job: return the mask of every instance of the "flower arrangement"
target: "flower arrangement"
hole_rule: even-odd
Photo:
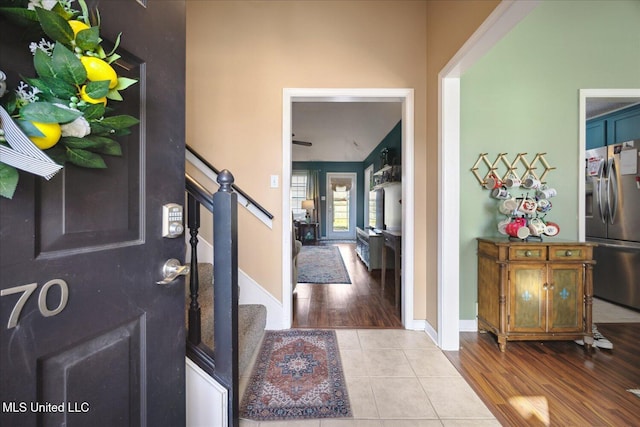
[[[121,35],[117,37],[114,48],[107,53],[101,44],[99,14],[97,10],[92,23],[85,0],[77,0],[81,10],[75,10],[72,6],[73,0],[0,0],[0,13],[19,21],[37,23],[46,37],[30,45],[36,77],[23,79],[13,92],[7,92],[0,108],[0,150],[0,196],[12,198],[18,183],[20,169],[49,178],[56,174],[49,172],[37,173],[29,169],[25,160],[14,160],[12,154],[19,156],[34,152],[40,161],[55,163],[58,170],[68,162],[80,167],[91,168],[107,168],[103,155],[122,156],[122,149],[116,138],[131,133],[130,128],[139,123],[138,119],[129,115],[115,115],[112,101],[123,101],[121,92],[138,81],[118,76],[111,64],[121,57],[116,52]],[[0,70],[0,84],[5,76]],[[0,97],[4,90],[0,85]]]

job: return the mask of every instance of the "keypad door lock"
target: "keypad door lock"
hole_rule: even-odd
[[[162,232],[162,236],[168,238],[176,238],[181,236],[184,230],[183,219],[183,206],[174,203],[171,203],[163,205]]]

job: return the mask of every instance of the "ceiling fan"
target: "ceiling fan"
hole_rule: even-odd
[[[311,142],[296,140],[292,140],[292,144],[304,146],[308,147],[312,146],[312,144]],[[295,137],[295,134],[292,134],[292,137]]]

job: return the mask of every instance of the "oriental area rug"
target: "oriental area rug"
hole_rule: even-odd
[[[284,331],[266,331],[260,351],[258,355],[240,407],[240,417],[258,421],[287,420],[351,417],[352,415],[335,332],[331,330],[286,330]]]
[[[297,259],[298,271],[298,283],[327,284],[335,283],[350,284],[350,278],[339,248],[336,246],[302,246],[302,247]]]

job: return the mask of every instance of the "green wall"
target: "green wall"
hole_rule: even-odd
[[[492,163],[499,153],[507,153],[511,161],[517,153],[527,153],[530,162],[537,153],[546,153],[546,161],[557,169],[547,175],[548,183],[557,189],[559,195],[552,199],[553,207],[547,218],[558,223],[561,229],[559,236],[547,240],[575,240],[578,236],[578,186],[580,174],[578,164],[579,146],[579,88],[640,88],[640,1],[573,1],[544,1],[469,70],[461,78],[461,194],[460,255],[460,319],[474,319],[477,296],[476,236],[499,236],[495,226],[502,217],[496,213],[496,201],[490,198],[488,190],[483,190],[470,170],[481,153],[489,153],[488,158]]]

